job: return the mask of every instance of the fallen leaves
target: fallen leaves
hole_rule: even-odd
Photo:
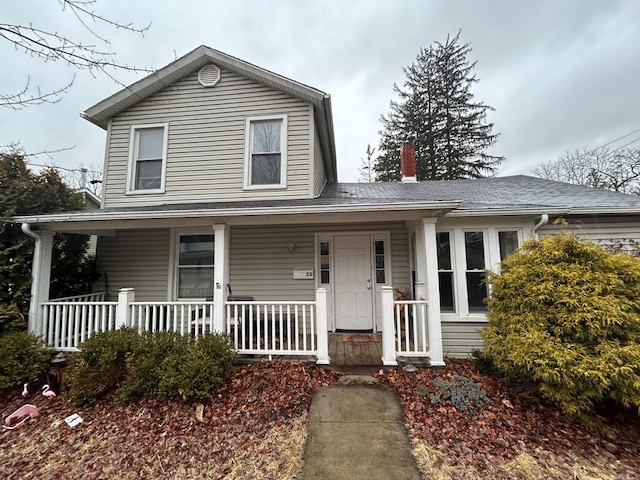
[[[414,454],[423,460],[421,464],[427,478],[523,478],[527,479],[548,478],[638,478],[640,474],[640,417],[622,411],[609,420],[610,435],[596,433],[571,422],[556,410],[525,394],[524,390],[506,384],[488,376],[477,374],[471,361],[448,359],[446,369],[420,369],[410,377],[398,370],[390,370],[376,376],[380,381],[394,389],[403,407],[414,444]],[[492,401],[478,408],[475,417],[459,411],[447,401],[432,406],[428,394],[436,391],[432,381],[437,377],[449,379],[456,375],[468,377],[481,386]]]
[[[106,400],[91,407],[77,409],[66,403],[63,395],[53,399],[34,397],[31,401],[40,407],[40,417],[31,420],[17,429],[0,434],[0,478],[56,478],[93,479],[164,478],[169,477],[192,478],[256,478],[256,471],[265,470],[265,478],[278,478],[273,472],[296,461],[289,438],[294,436],[301,445],[295,453],[299,465],[304,443],[304,423],[312,395],[318,388],[335,382],[338,377],[336,373],[308,366],[274,361],[234,367],[231,379],[206,400],[198,403],[161,401],[156,399],[142,399],[125,406]],[[26,402],[17,392],[0,401],[0,412],[4,417]],[[73,413],[79,413],[85,420],[72,430],[61,420]],[[242,473],[244,467],[249,473]]]

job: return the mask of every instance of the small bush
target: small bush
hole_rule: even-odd
[[[173,332],[146,332],[140,335],[133,329],[122,329],[117,331],[96,334],[83,344],[70,370],[70,399],[81,405],[93,403],[108,392],[114,392],[118,401],[126,403],[135,398],[150,396],[169,398],[198,399],[205,397],[229,376],[235,358],[235,354],[227,337],[219,334],[207,334],[196,339]]]
[[[0,389],[11,387],[35,380],[48,369],[50,364],[51,350],[47,348],[42,338],[23,332],[10,333],[0,337]]]
[[[495,378],[501,378],[505,376],[503,372],[496,366],[495,362],[492,357],[486,354],[480,349],[473,349],[471,353],[473,360],[475,369],[480,373],[491,376]]]
[[[434,379],[433,383],[436,388],[436,393],[430,395],[430,402],[435,405],[440,403],[444,399],[449,400],[455,408],[459,411],[465,412],[471,415],[475,414],[477,408],[484,404],[489,403],[490,399],[488,398],[484,389],[472,380],[466,377],[458,375],[454,375],[449,381],[439,377]]]
[[[135,329],[123,327],[117,330],[98,333],[93,335],[82,344],[80,352],[70,357],[69,366],[66,373],[69,387],[67,395],[76,405],[85,405],[93,403],[108,392],[116,388],[125,379],[127,357],[139,348],[140,337]]]
[[[612,254],[602,247],[579,239],[570,233],[526,242],[519,251],[502,262],[501,272],[489,276],[492,294],[488,302],[488,326],[480,333],[485,342],[485,354],[491,357],[499,369],[514,375],[521,375],[536,382],[541,396],[557,404],[565,413],[578,417],[587,423],[593,423],[593,408],[602,401],[612,400],[623,406],[640,406],[640,259],[624,254]]]

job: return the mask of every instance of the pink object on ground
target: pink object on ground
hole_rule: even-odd
[[[37,417],[39,414],[39,409],[35,406],[30,404],[26,404],[21,407],[15,411],[6,418],[4,422],[3,428],[6,429],[11,430],[21,425],[29,419]],[[12,421],[16,421],[19,420],[18,422],[12,425]]]
[[[44,384],[42,388],[42,395],[46,397],[55,397],[56,395],[57,394],[53,391],[49,389],[49,385],[48,384]]]
[[[28,385],[26,382],[23,387],[22,396],[26,398],[29,394],[27,387]]]

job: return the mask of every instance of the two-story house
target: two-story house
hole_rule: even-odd
[[[551,220],[562,216],[582,234],[601,241],[640,239],[640,197],[524,176],[435,182],[415,182],[415,154],[408,144],[402,152],[402,183],[338,184],[330,95],[208,47],[202,46],[86,110],[82,116],[107,132],[101,209],[18,218],[26,232],[37,240],[29,328],[60,350],[74,349],[88,334],[125,324],[144,329],[173,329],[197,335],[205,329],[230,332],[240,354],[316,354],[320,363],[328,363],[327,331],[364,331],[382,334],[383,362],[394,365],[397,354],[428,357],[433,365],[443,365],[443,354],[463,356],[482,345],[477,331],[486,323],[484,271],[494,268],[524,240],[542,232],[553,233],[559,229]],[[93,296],[56,300],[48,297],[52,232],[70,232],[97,235],[99,279]]]

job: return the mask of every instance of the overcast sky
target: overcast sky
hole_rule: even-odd
[[[507,157],[498,172],[499,176],[530,173],[537,164],[555,159],[567,150],[599,146],[638,130],[612,145],[612,149],[635,140],[631,147],[640,147],[640,1],[634,0],[484,0],[317,0],[313,1],[289,0],[175,0],[97,0],[93,10],[121,23],[152,26],[144,36],[97,26],[97,31],[110,39],[111,45],[98,47],[115,51],[117,62],[157,69],[203,44],[329,93],[332,97],[340,182],[356,181],[367,144],[378,147],[381,114],[387,114],[395,83],[403,83],[403,68],[413,62],[419,49],[461,31],[461,41],[471,43],[470,61],[477,61],[475,99],[496,108],[489,118],[500,137],[490,153]],[[54,164],[68,168],[103,165],[105,131],[80,118],[79,113],[120,89],[111,79],[78,71],[73,88],[55,105],[32,106],[17,112],[0,107],[0,145],[19,142],[28,153],[74,146],[71,150],[30,160],[34,163]],[[41,62],[17,50],[0,38],[0,57],[4,66],[0,81],[0,93],[7,94],[21,90],[29,76],[31,85],[45,91],[69,83],[75,71],[65,65]],[[42,29],[58,31],[85,43],[98,42],[56,0],[3,1],[0,23],[32,24]],[[127,72],[113,73],[125,85],[143,77]]]

